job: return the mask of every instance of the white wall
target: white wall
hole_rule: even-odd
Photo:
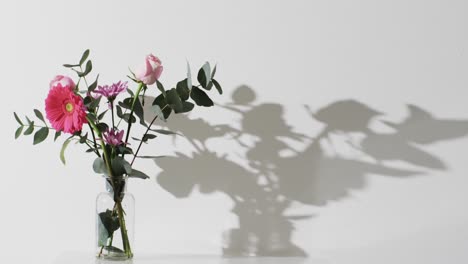
[[[66,251],[92,251],[94,235],[94,201],[96,194],[104,189],[103,181],[91,170],[92,157],[78,145],[68,148],[66,168],[59,161],[60,142],[32,146],[32,138],[12,139],[16,126],[12,111],[33,116],[32,108],[42,108],[50,79],[57,74],[72,74],[60,65],[76,61],[84,49],[90,48],[95,68],[104,83],[126,78],[127,68],[138,65],[147,53],[153,52],[162,59],[165,69],[161,80],[168,86],[185,77],[186,59],[196,68],[206,60],[218,63],[218,77],[226,92],[212,97],[219,104],[232,103],[231,94],[242,85],[252,88],[258,98],[251,104],[262,111],[250,113],[259,121],[241,126],[241,115],[222,109],[196,109],[191,119],[202,117],[213,125],[224,124],[243,130],[245,146],[241,146],[228,136],[216,138],[211,134],[206,146],[208,150],[226,156],[224,160],[197,154],[186,140],[163,138],[146,147],[145,154],[172,155],[177,151],[190,156],[173,167],[172,159],[160,163],[175,170],[163,172],[152,162],[139,162],[138,166],[152,175],[152,180],[131,182],[129,189],[137,198],[136,254],[221,254],[222,232],[239,224],[237,215],[231,212],[234,204],[227,194],[258,198],[265,194],[256,189],[254,173],[236,176],[237,170],[248,165],[246,155],[274,164],[282,195],[293,201],[283,213],[251,224],[253,230],[268,226],[284,235],[289,232],[281,224],[292,223],[292,236],[280,240],[291,244],[286,253],[292,254],[294,244],[312,258],[323,259],[331,263],[465,263],[468,259],[468,212],[465,207],[468,198],[467,133],[468,36],[467,1],[443,0],[407,1],[268,1],[20,1],[0,3],[1,40],[2,104],[3,172],[0,196],[0,254],[10,261],[24,262],[27,255],[47,264]],[[177,198],[155,181],[156,175],[175,185],[171,190],[181,188],[181,172],[189,173],[193,184],[219,191],[204,193],[195,188],[187,197]],[[283,151],[289,158],[277,156],[281,142],[275,138],[281,118],[297,133],[308,135],[310,139],[285,141],[298,153]],[[314,113],[344,99],[349,101],[328,108],[320,119],[329,123],[325,139],[314,140],[326,124],[311,117],[305,108],[307,104]],[[188,137],[204,131],[186,121],[181,129]],[[358,125],[358,119],[365,119],[371,108],[380,112],[369,124]],[[353,128],[362,131],[357,133],[338,133],[331,128]],[[311,216],[300,220],[288,220],[285,216]],[[348,142],[349,138],[365,149],[360,150]],[[382,121],[400,124],[393,128]]]

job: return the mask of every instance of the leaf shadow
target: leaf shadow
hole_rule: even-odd
[[[285,108],[282,104],[257,102],[254,90],[244,85],[235,89],[231,96],[231,102],[217,108],[237,116],[237,121],[226,124],[212,125],[206,120],[185,115],[175,115],[168,120],[167,128],[184,134],[184,139],[193,146],[193,152],[189,154],[177,152],[172,156],[154,160],[156,164],[162,171],[155,177],[159,185],[177,198],[189,198],[195,189],[202,193],[222,192],[234,202],[233,208],[226,208],[238,217],[238,227],[224,231],[223,252],[225,256],[256,256],[307,257],[307,252],[291,241],[297,221],[310,221],[315,215],[311,213],[301,214],[289,212],[294,204],[323,207],[329,203],[349,197],[351,191],[365,189],[368,176],[375,175],[403,178],[421,176],[432,170],[448,170],[445,162],[435,154],[425,150],[423,146],[466,136],[468,132],[468,120],[454,119],[439,119],[420,107],[408,105],[408,117],[400,123],[389,122],[384,119],[385,114],[356,100],[340,100],[325,106],[314,112],[306,105],[304,109],[310,116],[310,122],[319,122],[322,127],[319,133],[308,135],[296,132],[284,119]],[[221,152],[210,147],[209,140],[219,140],[227,146],[234,141],[243,153],[234,153],[227,147]],[[374,122],[386,126],[391,132],[380,133],[371,127]],[[340,146],[345,145],[354,155],[344,155]],[[144,117],[151,121],[151,116]]]

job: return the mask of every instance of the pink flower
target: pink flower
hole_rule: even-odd
[[[113,129],[109,130],[108,128],[103,134],[104,140],[107,144],[114,146],[117,146],[123,144],[123,141],[122,141],[124,133],[124,130],[119,131],[121,132],[117,132],[117,130]]]
[[[109,86],[110,85],[99,86],[93,93],[98,94],[106,97],[109,101],[113,101],[116,97],[119,94],[127,89],[127,82],[123,82],[119,81],[118,83],[115,83]]]
[[[62,83],[57,83],[49,90],[49,94],[45,100],[45,106],[46,116],[53,128],[57,131],[63,131],[72,134],[81,130],[84,123],[87,123],[85,109],[82,98],[71,91],[68,86],[62,86]]]
[[[70,89],[72,91],[74,90],[76,86],[72,79],[66,76],[58,75],[50,82],[50,89],[51,89],[59,85],[59,83],[62,87]]]
[[[150,85],[155,83],[157,79],[159,79],[163,69],[163,67],[159,58],[158,58],[152,54],[146,56],[145,61],[145,65],[138,70],[135,74],[136,79],[142,82],[147,85]]]

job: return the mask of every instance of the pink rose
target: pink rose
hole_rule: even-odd
[[[50,89],[57,87],[59,85],[64,88],[67,88],[72,91],[74,90],[76,85],[75,84],[72,79],[66,76],[58,75],[50,82]]]
[[[162,67],[161,62],[157,57],[152,54],[146,56],[145,61],[145,65],[138,70],[135,74],[135,77],[140,81],[147,85],[150,85],[155,83],[157,79],[159,79],[163,69],[163,65]]]

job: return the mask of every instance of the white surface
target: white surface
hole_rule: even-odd
[[[284,264],[324,264],[329,262],[321,260],[315,260],[300,258],[276,258],[272,257],[264,258],[225,258],[213,256],[199,256],[195,255],[175,256],[155,256],[147,255],[136,257],[132,260],[118,261],[96,259],[92,257],[86,256],[86,254],[77,252],[65,252],[57,258],[53,263],[56,264],[114,264],[118,263],[125,264],[148,264],[152,263],[169,264],[275,264],[279,263]]]
[[[33,116],[32,108],[42,108],[49,81],[56,74],[72,74],[59,65],[74,62],[85,48],[91,48],[95,71],[101,73],[101,81],[108,82],[125,78],[127,67],[136,67],[146,54],[152,52],[161,58],[165,68],[161,80],[168,86],[183,78],[186,58],[196,69],[206,60],[218,63],[218,78],[225,88],[225,95],[212,98],[221,104],[231,101],[230,96],[240,85],[249,85],[257,95],[256,105],[269,102],[282,105],[285,119],[294,130],[314,138],[324,125],[309,117],[303,106],[307,103],[313,112],[339,100],[354,99],[385,114],[371,124],[376,131],[392,132],[382,121],[400,122],[410,115],[405,104],[413,104],[444,120],[468,119],[467,95],[468,79],[468,2],[460,0],[327,1],[4,1],[0,4],[1,46],[0,50],[3,98],[1,109],[3,154],[0,202],[0,254],[7,263],[24,262],[51,263],[68,251],[92,252],[94,233],[94,198],[105,186],[91,170],[92,156],[85,154],[80,146],[71,146],[67,152],[68,165],[64,168],[58,159],[61,143],[32,146],[32,137],[12,140],[16,126],[12,111]],[[424,145],[412,144],[444,162],[446,168],[438,169],[401,162],[387,163],[398,168],[421,170],[423,174],[410,177],[390,177],[381,174],[350,171],[333,174],[337,178],[319,178],[313,191],[324,203],[293,203],[287,213],[291,215],[314,215],[309,219],[293,221],[294,230],[291,242],[301,248],[313,259],[323,259],[333,263],[466,263],[468,259],[467,163],[468,137],[455,137]],[[239,224],[237,216],[231,212],[233,201],[223,192],[201,193],[196,190],[186,198],[178,199],[156,184],[154,179],[159,170],[152,162],[140,162],[139,167],[154,177],[146,182],[134,181],[129,186],[137,201],[135,253],[156,255],[175,254],[221,254],[222,232]],[[237,163],[246,165],[245,149],[226,138],[209,141],[209,149],[226,154]],[[145,150],[147,154],[191,153],[194,149],[182,139],[175,147],[171,140],[162,138]],[[193,117],[204,116],[213,124],[225,123],[240,127],[239,116],[219,109],[198,110]],[[354,160],[361,157],[338,134],[331,141],[334,148],[324,147],[329,152]],[[431,135],[452,129],[454,123],[436,122],[436,126],[421,132],[417,136]],[[409,153],[390,143],[383,149],[397,152],[403,157]],[[316,170],[323,171],[323,167],[344,168],[337,163],[319,163]],[[307,143],[287,142],[301,151]],[[288,170],[291,176],[302,168]],[[346,178],[348,172],[355,178]]]

